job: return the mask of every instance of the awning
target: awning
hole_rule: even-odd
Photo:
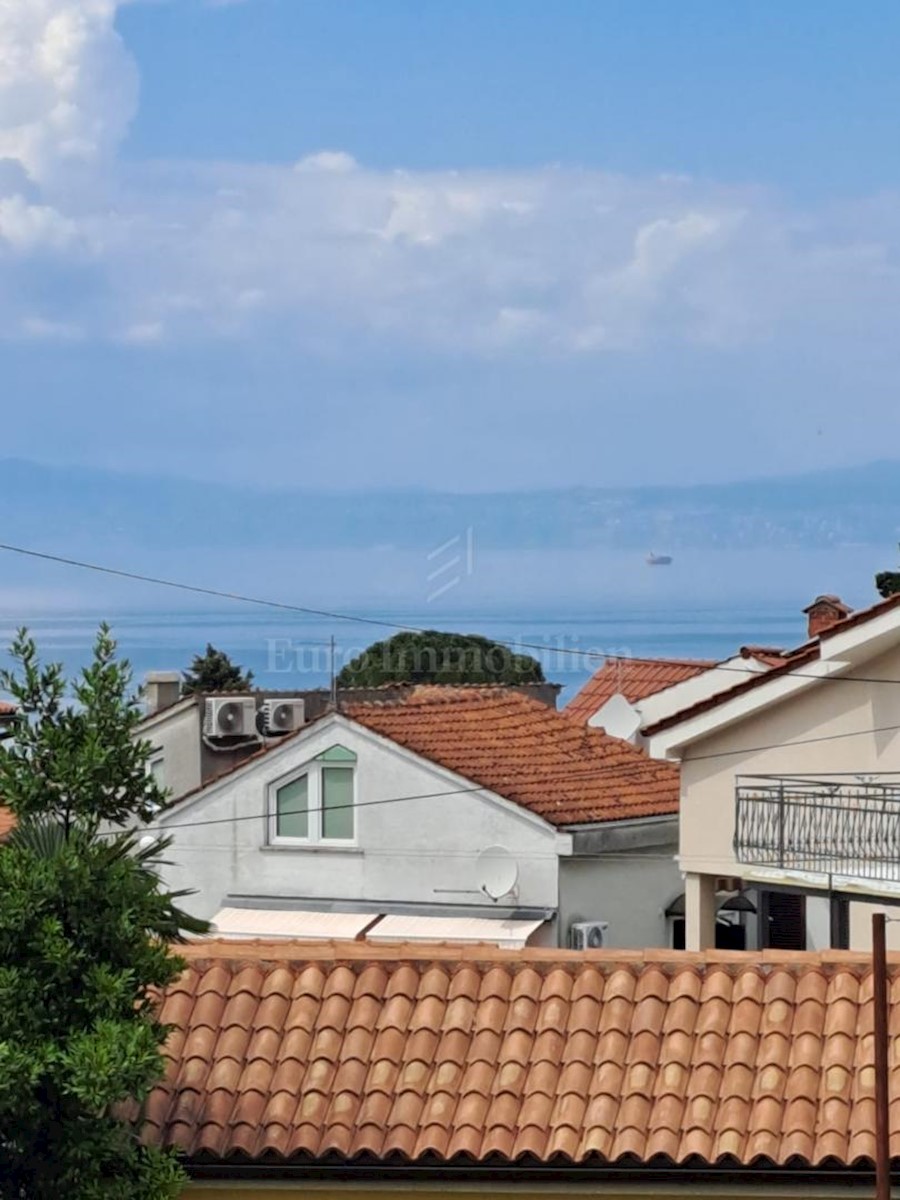
[[[463,943],[489,943],[507,949],[520,949],[525,946],[530,936],[544,924],[544,920],[521,920],[466,917],[439,917],[393,914],[385,916],[366,933],[366,940],[372,942],[404,942],[417,941]]]
[[[378,914],[244,908],[226,907],[217,912],[212,922],[214,936],[242,938],[249,937],[279,937],[312,940],[355,940],[378,919]]]
[[[744,892],[738,892],[718,906],[718,912],[733,912],[756,913],[757,908]],[[686,905],[685,894],[682,893],[672,901],[665,911],[665,917],[684,917],[686,912]]]

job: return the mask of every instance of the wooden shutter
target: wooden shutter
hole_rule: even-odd
[[[806,950],[806,898],[802,894],[782,892],[764,892],[763,916],[765,923],[763,931],[764,944],[766,948],[785,950]]]

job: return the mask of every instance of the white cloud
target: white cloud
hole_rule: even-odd
[[[344,173],[354,170],[358,164],[352,155],[342,151],[325,150],[303,157],[295,166],[295,170],[299,172],[321,172]]]
[[[900,224],[895,197],[848,205],[834,212],[800,212],[755,188],[730,188],[682,175],[630,178],[589,170],[449,171],[370,170],[334,147],[308,154],[292,166],[181,163],[137,166],[116,162],[114,150],[134,110],[138,86],[134,65],[114,27],[116,0],[0,0],[0,161],[0,242],[0,255],[24,271],[33,260],[55,256],[61,297],[37,297],[59,327],[91,331],[91,336],[149,346],[168,339],[232,338],[270,328],[306,348],[356,346],[360,338],[464,353],[582,355],[634,350],[659,342],[723,346],[757,343],[787,330],[829,330],[840,338],[849,320],[881,330],[900,305]],[[34,296],[21,299],[14,281],[5,281],[1,300],[5,326],[35,337]],[[90,287],[80,283],[90,259]]]
[[[130,324],[121,334],[119,339],[127,344],[136,345],[150,345],[162,341],[164,334],[164,325],[158,321],[147,321]]]
[[[4,0],[0,5],[0,157],[19,161],[33,180],[47,183],[71,165],[94,164],[114,150],[136,109],[137,77],[135,66],[114,27],[117,0]]]
[[[24,318],[21,324],[21,332],[26,338],[52,341],[71,342],[80,341],[84,336],[84,330],[76,324],[67,322],[62,322],[38,316],[29,316]]]
[[[75,223],[52,207],[29,203],[20,193],[5,197],[0,196],[0,245],[5,243],[16,252],[28,253],[38,249],[61,250],[71,245],[77,239],[77,228]]]
[[[263,322],[310,348],[363,336],[463,352],[581,354],[635,348],[661,340],[690,344],[737,345],[769,338],[778,328],[841,319],[853,297],[886,312],[900,304],[900,281],[892,264],[900,248],[900,224],[889,206],[862,219],[851,207],[840,214],[791,212],[758,190],[722,187],[686,179],[630,179],[589,171],[404,172],[230,165],[172,164],[153,168],[121,168],[98,177],[90,207],[80,194],[77,215],[17,197],[0,202],[0,236],[24,251],[49,246],[71,259],[73,245],[87,245],[102,285],[65,316],[119,341],[130,327],[144,343],[169,339],[233,337],[259,330]]]

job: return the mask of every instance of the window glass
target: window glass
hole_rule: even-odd
[[[336,744],[323,752],[317,756],[317,760],[321,761],[338,762],[356,762],[356,754],[340,744]]]
[[[276,794],[276,836],[281,837],[309,838],[308,786],[308,777],[304,775],[279,788]]]
[[[322,837],[328,839],[351,839],[353,835],[353,770],[339,767],[322,767]]]

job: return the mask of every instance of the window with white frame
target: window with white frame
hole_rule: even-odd
[[[326,750],[290,777],[273,785],[270,795],[270,842],[291,844],[340,843],[352,842],[355,837],[355,818],[354,807],[356,754],[341,745],[335,745]]]

